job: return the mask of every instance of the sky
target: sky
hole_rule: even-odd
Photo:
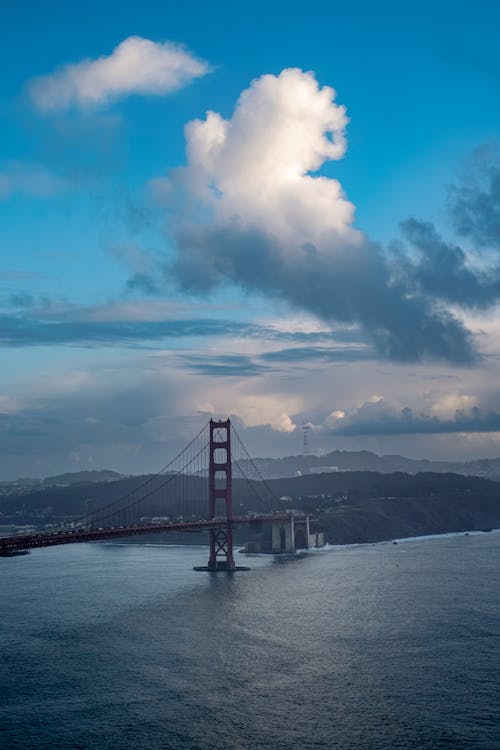
[[[499,2],[334,2],[153,2],[21,2],[0,6],[3,37],[0,60],[0,480],[101,468],[133,473],[157,470],[212,417],[231,417],[253,456],[301,454],[305,423],[314,454],[340,449],[454,460],[500,456],[500,70]]]

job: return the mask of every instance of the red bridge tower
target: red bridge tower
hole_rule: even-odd
[[[212,571],[221,570],[236,570],[233,554],[232,525],[232,483],[230,419],[218,421],[210,419],[209,470],[209,520],[218,517],[217,501],[224,501],[224,507],[225,519],[219,528],[210,530],[210,552],[208,564],[208,569]]]

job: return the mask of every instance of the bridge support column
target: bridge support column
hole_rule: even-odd
[[[284,553],[294,554],[296,550],[295,543],[295,523],[294,516],[290,515],[288,521],[272,522],[272,537],[271,552],[275,554]]]
[[[212,572],[225,571],[250,570],[242,566],[236,566],[233,553],[232,494],[231,424],[229,419],[225,420],[210,420],[209,424],[210,435],[209,450],[209,507],[208,520],[220,519],[220,525],[209,531],[209,558],[207,567],[195,567],[195,570],[204,570]]]
[[[215,518],[217,514],[217,501],[223,501],[226,520],[219,528],[210,530],[210,552],[208,564],[209,570],[235,570],[235,564],[233,554],[232,527],[232,493],[231,448],[230,419],[223,421],[210,420],[209,469],[209,519]]]

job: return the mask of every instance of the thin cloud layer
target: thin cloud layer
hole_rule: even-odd
[[[201,292],[228,281],[247,289],[286,300],[291,306],[311,313],[329,323],[360,324],[382,356],[403,362],[433,357],[459,363],[472,361],[475,355],[469,332],[435,297],[409,291],[407,283],[380,248],[354,227],[354,206],[346,199],[339,181],[314,174],[327,161],[341,158],[346,150],[345,127],[347,123],[346,110],[335,102],[335,91],[329,87],[320,88],[312,73],[287,68],[279,76],[265,75],[253,82],[241,95],[232,118],[227,121],[215,112],[208,112],[205,120],[195,120],[186,126],[188,166],[171,174],[168,192],[184,198],[174,209],[178,255],[175,271],[185,289]]]
[[[237,337],[247,342],[251,340],[262,341],[300,343],[312,346],[322,341],[335,340],[343,331],[300,332],[278,330],[271,324],[229,319],[225,317],[201,317],[187,305],[184,311],[175,303],[166,307],[145,304],[99,305],[81,308],[65,304],[58,304],[45,297],[36,297],[24,291],[19,291],[4,296],[0,295],[0,345],[14,347],[51,346],[67,345],[94,348],[117,346],[139,348],[155,341],[159,347],[164,341],[189,338]],[[201,370],[203,359],[200,355],[189,363],[194,369]],[[236,374],[236,361],[226,359],[219,363],[224,369],[230,365]],[[262,369],[263,365],[254,364],[251,369]],[[215,358],[206,355],[207,363]]]
[[[20,194],[43,198],[48,198],[65,189],[66,183],[59,177],[51,172],[42,165],[17,161],[9,161],[0,167],[0,200],[5,200],[15,195]]]
[[[263,331],[257,326],[224,320],[210,319],[182,319],[138,321],[122,320],[118,321],[66,319],[31,317],[27,315],[5,315],[0,315],[0,344],[4,346],[18,347],[67,345],[97,347],[106,346],[139,346],[148,342],[187,337],[196,337],[238,335],[255,335]],[[15,299],[16,305],[20,307],[20,300]]]
[[[103,56],[94,60],[87,59],[77,63],[69,64],[52,74],[33,79],[29,86],[29,92],[36,107],[43,112],[50,112],[64,110],[74,106],[81,108],[103,105],[131,94],[164,95],[181,88],[193,80],[208,73],[210,68],[207,62],[197,58],[181,46],[171,42],[158,43],[138,36],[131,36],[120,43],[109,56]]]

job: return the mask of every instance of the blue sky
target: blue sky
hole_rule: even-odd
[[[252,451],[276,454],[300,452],[302,420],[310,421],[312,449],[359,448],[452,458],[499,454],[500,406],[497,402],[499,199],[497,183],[500,110],[499,7],[497,2],[341,3],[166,3],[17,3],[0,8],[2,29],[0,96],[0,338],[3,350],[0,395],[1,478],[101,466],[132,471],[151,470],[210,414],[231,414],[244,429]],[[214,131],[223,142],[214,158],[209,146]],[[325,138],[339,146],[333,157]]]

